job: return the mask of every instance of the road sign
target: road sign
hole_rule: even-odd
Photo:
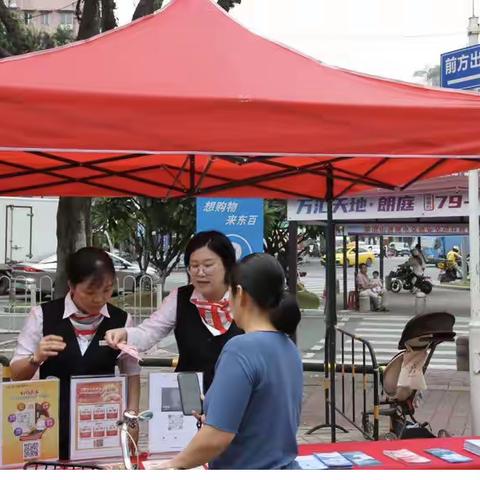
[[[237,259],[241,258],[251,253],[264,251],[263,244],[264,227],[263,204],[263,199],[214,198],[197,198],[196,208],[197,232],[207,230],[217,230],[227,235],[231,240],[236,252]]]
[[[468,47],[441,54],[441,87],[470,90],[480,89],[480,45],[474,45]]]

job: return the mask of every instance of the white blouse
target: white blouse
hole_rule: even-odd
[[[43,336],[43,314],[42,307],[39,305],[32,308],[27,318],[18,338],[15,352],[10,364],[27,357],[35,353],[40,342]],[[128,355],[121,353],[117,359],[118,366],[121,373],[129,375],[136,375],[140,373],[140,367],[137,360]],[[69,317],[74,314],[79,312],[69,293],[65,296],[65,307],[63,317],[64,321],[70,321]],[[90,343],[90,338],[83,336],[76,336],[82,356],[84,355]],[[109,317],[107,305],[104,305],[99,312],[105,317]],[[125,325],[127,327],[131,326],[133,322],[130,314],[127,314],[127,319]]]
[[[161,306],[137,327],[132,327],[126,328],[128,338],[127,343],[136,347],[140,352],[148,350],[172,332],[176,325],[176,316],[178,297],[178,289],[175,289],[165,298]],[[220,333],[209,324],[208,320],[202,319],[206,328],[215,336]],[[191,298],[203,299],[202,295],[194,289]],[[227,291],[222,299],[228,301],[229,297],[229,291]]]

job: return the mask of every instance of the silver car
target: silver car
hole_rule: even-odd
[[[34,287],[36,292],[43,295],[52,294],[55,284],[55,279],[57,267],[57,255],[53,254],[42,258],[34,259],[30,262],[24,262],[13,265],[11,270],[12,282],[11,288],[16,292],[31,291]],[[156,270],[152,267],[148,267],[145,275],[141,277],[141,272],[138,264],[132,263],[113,253],[107,252],[112,259],[116,272],[116,292],[125,291],[134,291],[135,287],[145,290],[150,290],[154,284],[158,283],[159,278]]]

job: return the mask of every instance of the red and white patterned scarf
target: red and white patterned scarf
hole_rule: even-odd
[[[98,314],[94,315],[86,314],[78,311],[69,317],[75,332],[76,336],[83,339],[89,343],[93,338],[99,325],[104,318],[102,314]]]
[[[230,327],[233,321],[229,307],[228,292],[219,302],[210,302],[201,297],[196,291],[191,296],[190,300],[197,308],[204,323],[212,333],[215,337],[216,336],[226,333]]]

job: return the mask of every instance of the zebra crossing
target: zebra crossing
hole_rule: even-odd
[[[398,351],[398,343],[405,325],[411,317],[377,314],[373,315],[363,314],[353,314],[342,318],[339,326],[346,331],[369,342],[374,350],[377,363],[382,364],[387,364]],[[444,342],[437,347],[430,362],[429,368],[441,370],[456,370],[456,347],[455,342]],[[363,354],[362,345],[355,340],[352,353],[352,339],[345,335],[343,339],[344,353],[342,360],[341,347],[342,340],[340,333],[337,338],[337,362],[347,364],[352,363],[352,358],[356,364],[363,363]],[[319,360],[323,359],[324,349],[324,339],[321,339],[303,355],[303,359],[312,359]],[[457,317],[454,329],[457,337],[468,335],[469,317]],[[366,363],[371,364],[369,353],[367,348],[366,353]]]

